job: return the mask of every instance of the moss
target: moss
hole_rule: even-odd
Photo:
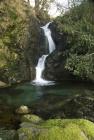
[[[34,123],[38,123],[42,121],[42,119],[36,115],[32,115],[34,114],[30,115],[29,114],[27,115],[22,116],[22,122],[29,122]]]
[[[63,138],[65,140],[76,140],[74,139],[79,140],[84,140],[88,139],[86,135],[84,133],[79,127],[78,125],[71,123],[67,125],[66,126],[63,130],[63,134],[62,132]]]
[[[83,119],[79,120],[76,122],[79,126],[84,132],[87,136],[89,139],[94,139],[94,123],[87,120],[81,120]]]
[[[81,119],[50,119],[52,120],[48,120],[44,122],[42,122],[36,125],[32,125],[32,122],[31,124],[29,123],[23,125],[19,132],[21,133],[19,134],[23,133],[27,135],[27,136],[26,140],[28,140],[29,134],[30,134],[31,139],[29,140],[32,140],[33,137],[33,140],[76,140],[74,139],[79,140],[93,140],[94,138],[94,123],[91,122],[87,120]],[[32,137],[31,135],[32,133]]]
[[[79,140],[86,140],[87,138],[84,133],[84,132],[80,130],[80,128],[76,125],[71,123],[66,126],[66,127],[62,129],[61,127],[57,127],[57,126],[50,128],[48,131],[40,133],[39,138],[39,140],[76,140],[74,139]]]
[[[54,127],[53,127],[45,131],[40,133],[38,140],[63,140],[63,137],[62,132],[63,132],[62,128],[56,126]]]
[[[72,123],[73,124],[77,125],[86,135],[87,136],[89,136],[87,137],[91,139],[94,138],[94,123],[87,120],[81,119],[76,120],[78,119],[66,119],[62,120],[60,119],[56,119],[54,120],[49,120],[42,125],[46,126],[50,126],[48,127],[55,126],[59,126],[64,128],[65,127]]]
[[[33,136],[32,131],[27,128],[21,128],[19,131],[19,139],[21,140],[21,139],[25,140],[26,137],[26,140],[33,140]]]

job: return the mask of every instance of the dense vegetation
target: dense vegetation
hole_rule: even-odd
[[[24,57],[24,51],[26,43],[27,34],[28,26],[28,19],[30,12],[29,14],[28,6],[24,3],[23,5],[23,1],[15,0],[16,1],[8,0],[6,1],[1,1],[0,4],[0,74],[1,72],[0,78],[5,80],[6,81],[15,79],[15,76],[19,81],[19,77],[21,77],[22,76],[23,68],[22,69],[23,62],[25,58]],[[24,69],[26,69],[25,66],[24,64]],[[3,72],[3,76],[2,74]],[[9,78],[11,79],[8,79]]]
[[[79,5],[72,8],[63,15],[59,16],[56,20],[56,22],[58,26],[58,30],[61,34],[63,33],[67,33],[67,42],[66,47],[67,57],[66,64],[65,68],[75,75],[84,79],[89,79],[94,80],[94,2],[90,2],[92,1],[88,2],[81,2],[83,3]]]
[[[21,81],[30,80],[33,75],[33,72],[31,76],[31,74],[33,62],[35,62],[34,58],[37,56],[37,51],[36,47],[38,47],[39,43],[39,20],[36,16],[33,9],[29,4],[22,0],[17,0],[11,1],[13,0],[8,0],[6,1],[1,1],[0,4],[0,80],[10,83],[21,82]]]

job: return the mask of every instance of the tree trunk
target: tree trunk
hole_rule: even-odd
[[[35,12],[37,16],[39,13],[39,0],[35,0]]]

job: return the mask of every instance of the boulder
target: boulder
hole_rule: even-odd
[[[23,105],[21,106],[17,109],[16,108],[16,113],[21,114],[27,114],[31,112],[31,110],[26,106]]]
[[[0,81],[0,88],[8,87],[8,84],[4,83],[5,82]]]
[[[59,140],[93,140],[94,138],[94,123],[84,119],[51,119],[46,121],[45,121],[36,125],[35,123],[35,125],[29,122],[25,123],[25,125],[21,125],[23,126],[18,130],[19,137],[19,140],[49,140],[56,140],[54,139]]]
[[[21,122],[29,122],[34,123],[38,123],[42,121],[42,117],[41,119],[39,116],[32,114],[33,115],[29,114],[26,114],[28,115],[23,115],[21,120],[23,121]]]

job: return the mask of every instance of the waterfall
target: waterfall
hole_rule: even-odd
[[[44,31],[44,33],[48,41],[49,45],[49,53],[52,53],[55,49],[55,44],[52,38],[50,29],[48,27],[51,22],[50,22],[45,25],[46,26],[41,27]]]
[[[47,56],[55,50],[55,44],[52,38],[50,29],[48,28],[51,22],[48,23],[44,26],[39,28],[42,28],[44,32],[46,38],[47,38],[49,46],[49,54],[45,55],[43,55],[39,58],[38,63],[36,67],[36,76],[34,81],[33,79],[33,83],[39,85],[48,85],[53,84],[53,81],[48,81],[42,78],[42,73],[45,68],[45,63]]]
[[[38,63],[36,67],[36,79],[34,80],[41,82],[43,82],[42,73],[45,68],[45,63],[46,57],[49,55],[41,55],[43,56],[39,58]]]

